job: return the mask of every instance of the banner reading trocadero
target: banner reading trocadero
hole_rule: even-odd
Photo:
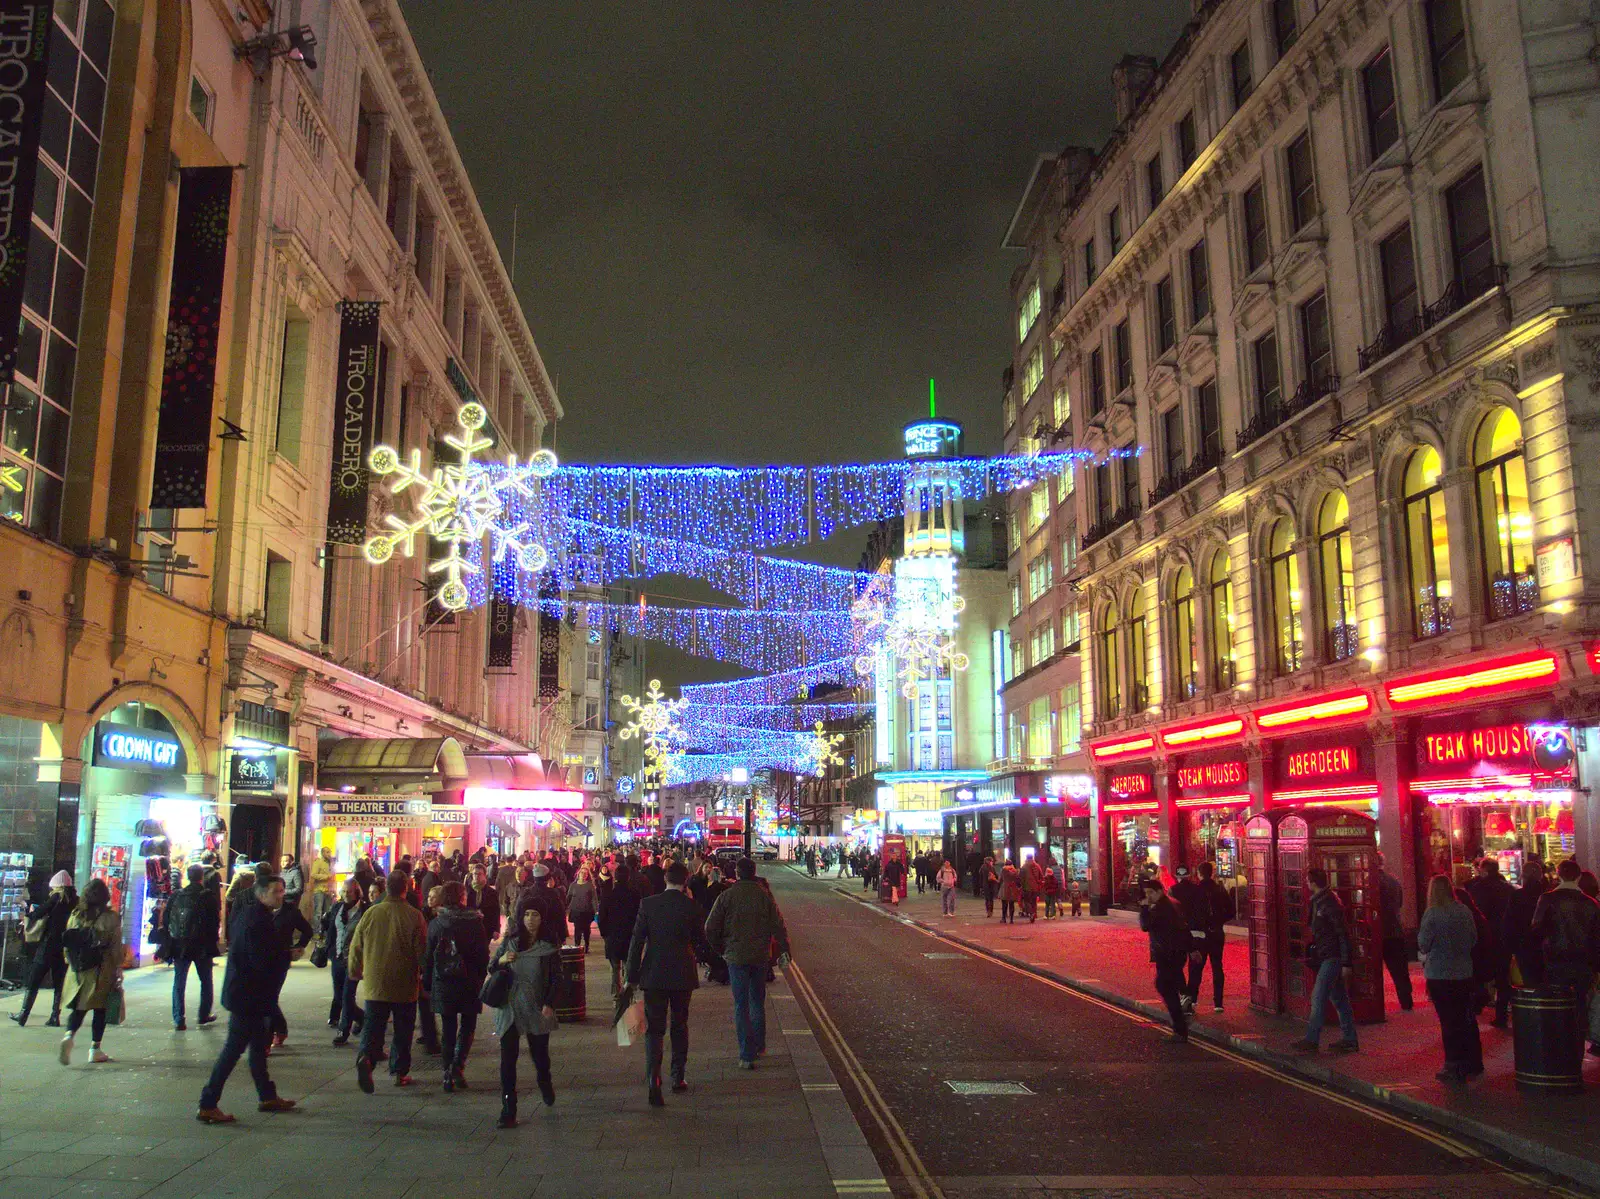
[[[505,599],[496,594],[491,594],[488,606],[488,626],[487,667],[498,669],[508,669],[514,666],[514,638],[518,607],[515,601]]]
[[[380,301],[345,301],[340,304],[341,320],[338,366],[338,388],[335,402],[327,541],[358,546],[367,540],[370,471],[367,460],[373,444],[373,415],[376,402]]]
[[[175,242],[150,507],[154,508],[192,508],[206,505],[207,477],[234,169],[226,167],[181,168]]]
[[[0,0],[0,383],[11,379],[16,361],[39,142],[53,4],[50,0]]]

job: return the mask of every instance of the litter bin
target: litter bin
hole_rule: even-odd
[[[581,946],[561,948],[560,953],[562,983],[558,991],[558,1000],[555,1006],[557,1017],[561,1023],[585,1022],[586,1018],[586,950]]]
[[[1583,1092],[1582,1069],[1587,1021],[1576,991],[1569,987],[1516,989],[1512,999],[1516,1087],[1520,1090],[1550,1094],[1574,1094]]]

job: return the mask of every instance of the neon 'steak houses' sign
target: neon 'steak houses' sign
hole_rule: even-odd
[[[1178,767],[1177,774],[1179,786],[1184,790],[1205,790],[1226,787],[1238,787],[1246,784],[1248,777],[1246,764],[1241,760],[1234,759],[1197,765]]]
[[[1535,723],[1502,725],[1425,732],[1417,740],[1418,772],[1424,777],[1467,777],[1527,773],[1532,786],[1571,785],[1575,753],[1568,725]]]

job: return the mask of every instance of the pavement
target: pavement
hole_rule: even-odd
[[[1190,1035],[1275,1069],[1465,1137],[1525,1165],[1600,1191],[1600,1058],[1585,1058],[1586,1093],[1575,1096],[1528,1095],[1515,1089],[1512,1035],[1481,1022],[1486,1075],[1465,1088],[1446,1087],[1435,1080],[1443,1061],[1438,1025],[1416,964],[1411,965],[1416,1008],[1401,1012],[1390,980],[1385,978],[1387,1020],[1360,1028],[1361,1051],[1355,1055],[1302,1057],[1287,1048],[1304,1031],[1302,1022],[1262,1014],[1249,1009],[1247,949],[1243,931],[1231,930],[1224,951],[1225,1012],[1213,1014],[1209,970]],[[986,918],[982,901],[963,891],[954,917],[943,917],[936,892],[917,895],[915,889],[892,914],[944,939],[1165,1025],[1165,1008],[1155,993],[1146,936],[1138,930],[1136,913],[1115,911],[1106,917],[1070,917],[1002,925],[997,916]],[[811,888],[824,889],[858,902],[866,910],[890,911],[863,892],[859,878],[808,879],[801,869],[788,872]],[[1323,1041],[1336,1040],[1336,1025]]]
[[[258,1114],[246,1062],[235,1070],[221,1104],[239,1123],[211,1128],[194,1121],[196,1099],[223,1039],[225,1019],[203,1031],[194,1026],[197,986],[190,982],[190,1032],[174,1033],[169,1021],[171,973],[165,966],[135,970],[125,976],[129,1021],[108,1031],[103,1045],[115,1062],[87,1066],[88,1031],[79,1034],[75,1064],[63,1069],[55,1058],[60,1030],[45,1028],[37,1008],[26,1029],[0,1022],[0,1199],[88,1196],[98,1199],[256,1199],[358,1194],[400,1199],[457,1194],[512,1199],[534,1196],[702,1195],[830,1199],[839,1194],[889,1194],[889,1189],[784,980],[768,990],[769,1052],[755,1072],[738,1071],[728,988],[703,986],[692,1001],[689,1094],[668,1097],[664,1110],[647,1107],[641,1044],[619,1049],[610,1023],[609,974],[597,939],[587,962],[588,1022],[564,1025],[551,1039],[556,1106],[541,1104],[526,1053],[519,1069],[519,1128],[498,1131],[498,1045],[487,1010],[467,1070],[469,1093],[443,1093],[437,1059],[415,1052],[412,1088],[394,1089],[380,1066],[375,1096],[364,1096],[356,1086],[353,1048],[332,1048],[327,1026],[328,973],[301,962],[292,968],[282,998],[291,1036],[269,1065],[282,1095],[300,1100],[299,1110],[281,1115]],[[0,995],[0,1012],[16,1011],[20,997]]]

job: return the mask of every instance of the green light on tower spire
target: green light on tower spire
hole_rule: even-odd
[[[930,376],[929,383],[929,411],[930,419],[936,419],[935,386],[935,380]]]

